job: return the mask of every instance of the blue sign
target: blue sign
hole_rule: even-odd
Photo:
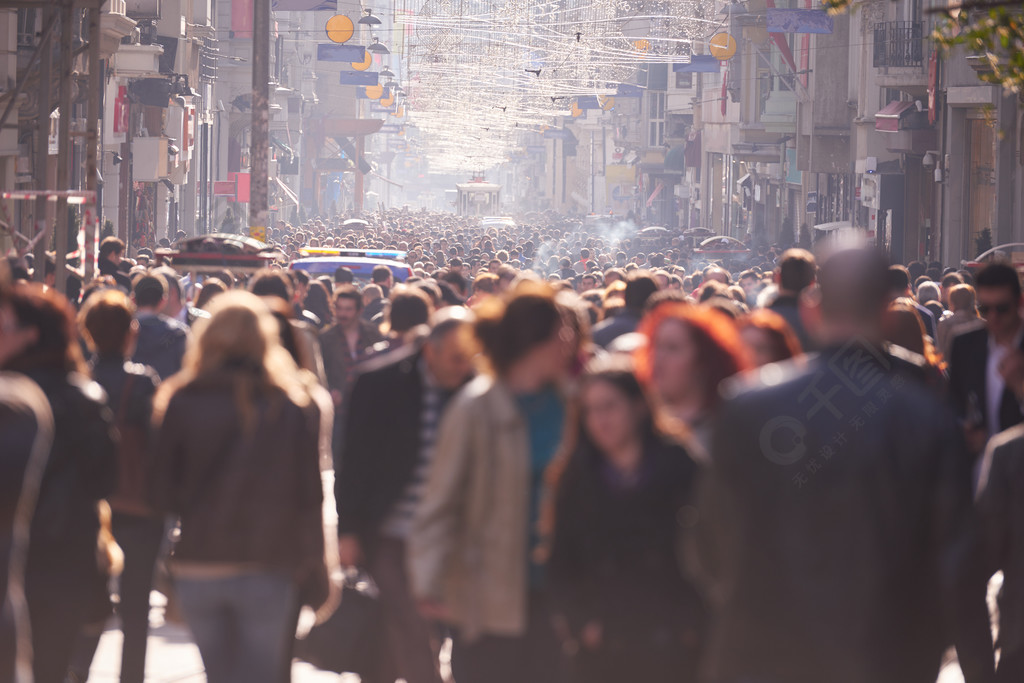
[[[577,98],[577,105],[580,110],[599,110],[602,108],[597,96],[582,96]]]
[[[795,9],[767,8],[766,26],[768,33],[797,33],[820,34],[832,34],[834,30],[834,19],[825,10],[813,9]]]
[[[379,84],[379,75],[377,72],[363,71],[342,71],[340,74],[340,85],[347,85],[374,86]]]
[[[692,55],[690,63],[673,63],[673,72],[678,73],[719,73],[721,63],[718,59],[711,55]]]
[[[402,126],[398,125],[385,125],[380,128],[378,132],[383,133],[398,133],[402,130]]]
[[[360,63],[365,61],[365,52],[366,50],[364,46],[332,43],[320,43],[317,47],[317,61],[350,62]]]
[[[643,93],[643,88],[637,85],[624,83],[620,83],[617,87],[617,91],[615,97],[620,98],[641,98]]]

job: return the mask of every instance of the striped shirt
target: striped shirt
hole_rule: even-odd
[[[420,443],[418,458],[411,478],[391,513],[386,517],[381,529],[382,535],[390,538],[403,539],[407,538],[411,530],[412,519],[423,496],[431,463],[432,463],[440,420],[444,407],[452,393],[439,386],[427,367],[422,358],[417,366],[422,378],[422,398],[419,427]]]

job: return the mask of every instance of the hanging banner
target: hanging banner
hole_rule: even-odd
[[[317,45],[317,61],[343,62],[363,62],[366,55],[364,46],[332,43],[321,43]]]
[[[813,9],[792,9],[774,8],[768,7],[766,18],[766,28],[769,33],[832,34],[834,30],[834,19],[825,10]]]
[[[342,71],[339,75],[339,81],[341,85],[352,85],[371,86],[378,85],[379,81],[379,74],[376,72],[362,71]]]
[[[718,59],[711,55],[692,55],[690,63],[677,63],[673,64],[673,72],[678,73],[719,73],[721,68],[721,63]]]
[[[337,11],[337,0],[271,0],[271,10],[276,11]]]

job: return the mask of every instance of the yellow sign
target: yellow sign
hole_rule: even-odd
[[[249,230],[249,234],[251,238],[255,239],[262,242],[266,242],[266,226],[250,226]]]
[[[583,112],[579,107],[577,102],[573,101],[571,108],[571,115],[575,118],[581,116]]]
[[[737,44],[734,38],[729,34],[724,31],[713,36],[709,42],[709,50],[711,55],[720,61],[724,61],[732,58],[735,54],[737,50]]]
[[[354,31],[354,24],[347,16],[339,14],[331,17],[326,24],[326,30],[328,38],[333,42],[338,43],[344,43],[352,38]]]
[[[388,107],[394,104],[395,98],[394,94],[392,93],[386,98],[382,98],[380,101],[380,105],[384,107]]]
[[[615,102],[614,97],[610,96],[599,96],[598,101],[603,111],[610,111],[614,108]]]
[[[391,115],[397,117],[403,117],[404,115],[404,107],[398,107],[395,112],[392,112]]]
[[[641,53],[647,53],[650,49],[651,45],[649,40],[645,39],[639,39],[641,40],[634,41],[633,45],[636,50]]]
[[[365,54],[365,59],[361,62],[352,62],[351,64],[352,68],[358,71],[364,71],[370,68],[372,64],[373,53],[366,49]]]
[[[369,99],[376,100],[381,98],[383,94],[384,90],[383,86],[379,85],[375,86],[366,86],[366,94]]]

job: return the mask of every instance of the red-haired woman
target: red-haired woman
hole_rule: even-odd
[[[796,335],[785,319],[771,310],[758,309],[753,311],[739,322],[739,333],[749,352],[753,363],[759,367],[767,364],[781,362],[801,355],[803,351]]]
[[[642,321],[638,331],[646,337],[647,345],[638,350],[636,359],[638,375],[654,396],[666,418],[683,423],[706,452],[709,446],[711,418],[720,400],[718,389],[720,383],[729,377],[752,367],[747,351],[733,321],[719,312],[679,302],[667,302],[654,308]]]

